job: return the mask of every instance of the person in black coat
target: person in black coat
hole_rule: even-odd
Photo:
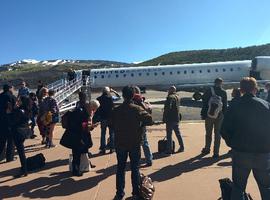
[[[13,135],[14,142],[17,149],[17,151],[19,155],[21,165],[21,169],[19,173],[13,177],[17,178],[23,176],[27,176],[27,168],[25,152],[24,147],[24,143],[25,139],[29,137],[31,134],[31,130],[29,126],[29,122],[31,115],[31,100],[28,98],[30,97],[22,96],[19,101],[19,107],[15,109],[12,111],[10,116],[9,123],[10,128]]]
[[[75,176],[82,176],[83,173],[80,170],[80,160],[81,154],[86,153],[88,153],[88,149],[92,147],[92,141],[90,131],[94,129],[98,124],[92,124],[92,120],[91,119],[93,115],[99,106],[99,102],[97,100],[93,100],[89,102],[91,103],[85,103],[85,106],[78,108],[77,108],[69,114],[68,119],[68,126],[61,140],[62,141],[65,134],[67,138],[66,138],[68,145],[65,146],[72,149],[73,158],[72,163],[72,174]]]
[[[0,154],[1,156],[6,147],[6,153],[5,157],[7,162],[13,161],[14,159],[14,144],[12,135],[8,125],[8,119],[10,114],[13,110],[15,107],[16,102],[16,98],[13,94],[12,89],[13,91],[13,87],[11,85],[5,84],[3,87],[3,91],[0,95]]]

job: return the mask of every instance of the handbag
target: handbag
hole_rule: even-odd
[[[82,155],[81,153],[80,162],[80,171],[83,172],[87,172],[91,171],[91,167],[90,162],[89,162],[87,153],[83,153]],[[71,153],[69,156],[69,169],[72,173],[73,168],[72,167],[73,156]]]
[[[65,147],[71,149],[77,144],[74,144],[74,139],[72,134],[67,130],[66,129],[60,140],[60,144]]]
[[[149,200],[153,199],[154,194],[155,190],[155,188],[150,177],[143,175],[145,174],[140,174],[141,180],[141,182],[139,188],[140,196],[142,200]]]
[[[161,153],[166,151],[167,147],[167,141],[166,136],[163,140],[159,140],[158,143],[158,152]],[[175,151],[175,143],[176,142],[172,141],[173,145],[172,143],[172,147],[171,152],[174,153]]]

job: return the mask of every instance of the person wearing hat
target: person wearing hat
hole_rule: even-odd
[[[227,95],[226,91],[222,88],[222,84],[223,82],[222,78],[216,78],[214,82],[214,86],[210,88],[204,93],[202,98],[203,104],[201,112],[201,116],[204,121],[205,119],[205,128],[206,132],[205,139],[205,146],[201,151],[203,155],[209,154],[210,152],[211,143],[212,139],[212,129],[214,128],[215,139],[214,142],[214,149],[213,158],[218,158],[219,156],[220,141],[221,137],[219,132],[221,127],[224,115],[227,109]],[[220,111],[219,113],[218,111],[217,117],[214,117],[209,114],[209,105],[212,96],[216,96],[216,97],[221,99],[219,104],[222,104]]]
[[[173,144],[172,137],[172,131],[176,132],[175,133],[180,147],[178,151],[183,153],[184,149],[184,145],[182,137],[179,128],[180,114],[179,110],[180,104],[180,100],[176,92],[176,88],[175,86],[171,86],[168,91],[168,95],[166,100],[164,104],[163,121],[166,125],[166,132],[167,142],[166,153],[168,154],[172,154],[172,148]]]
[[[11,131],[10,132],[9,121],[9,116],[11,112],[15,107],[16,103],[16,98],[13,94],[13,86],[6,84],[3,87],[3,91],[0,95],[0,156],[6,147],[6,161],[9,162],[14,160],[14,144]]]

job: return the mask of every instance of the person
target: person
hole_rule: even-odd
[[[92,146],[92,141],[90,131],[97,127],[98,123],[94,124],[92,123],[91,118],[98,108],[100,104],[97,100],[91,100],[90,103],[85,103],[85,106],[80,108],[76,108],[72,115],[73,115],[72,119],[70,119],[69,126],[67,130],[72,138],[73,142],[72,143],[72,152],[73,156],[72,165],[72,172],[73,176],[82,176],[83,174],[80,170],[80,158],[82,153],[88,153],[88,149]]]
[[[267,96],[266,101],[270,103],[270,82],[269,82],[265,84],[265,87],[267,91]]]
[[[174,130],[175,133],[180,147],[179,148],[178,152],[183,152],[184,150],[184,145],[182,137],[179,128],[180,114],[179,112],[180,100],[176,92],[176,88],[175,86],[171,86],[168,91],[168,95],[166,100],[164,104],[163,121],[166,125],[166,135],[167,139],[166,154],[172,154],[172,144],[173,146],[172,137],[172,131]]]
[[[146,161],[146,166],[152,166],[153,160],[153,156],[150,147],[147,137],[147,130],[145,125],[143,128],[142,126],[143,131],[142,146],[144,153]],[[150,104],[146,102],[145,103],[145,99],[141,94],[140,88],[138,86],[134,86],[134,95],[133,100],[134,104],[141,106],[142,108],[150,114],[151,114],[152,110],[151,111]]]
[[[76,102],[76,108],[80,109],[78,108],[84,108],[87,102],[87,97],[85,93],[81,91],[80,91],[78,95],[79,97],[79,101]]]
[[[260,191],[262,200],[270,200],[270,175],[269,171],[270,167],[270,134],[269,136],[270,128],[270,104],[266,101],[256,97],[257,82],[254,78],[246,77],[240,81],[240,90],[243,95],[237,103],[229,107],[225,115],[221,130],[221,134],[228,146],[232,148],[232,172],[233,186],[231,196],[231,200],[244,200],[244,192],[246,188],[248,177],[251,171],[252,171]]]
[[[40,133],[40,134],[42,137],[41,145],[42,144],[46,144],[46,141],[48,141],[47,136],[48,138],[48,128],[44,123],[42,119],[45,114],[47,110],[47,106],[45,102],[44,101],[48,96],[48,92],[49,90],[45,87],[43,87],[40,91],[40,95],[39,104],[38,102],[39,109],[37,117],[37,123]]]
[[[23,81],[21,82],[21,86],[18,91],[18,97],[16,98],[20,98],[22,96],[29,96],[30,91],[28,87],[26,87],[26,83],[27,82]]]
[[[100,144],[99,151],[100,149],[100,154],[105,154],[106,152],[106,150],[107,146],[110,150],[110,153],[112,153],[114,148],[114,133],[112,128],[108,126],[108,120],[110,116],[114,105],[113,102],[114,101],[120,98],[120,95],[114,90],[108,87],[104,87],[103,90],[102,95],[97,98],[97,99],[100,103],[100,106],[96,113],[95,117],[99,118],[99,120],[96,120],[101,122],[101,133]],[[106,131],[107,127],[109,130],[109,144],[106,145]],[[111,92],[115,94],[117,96],[112,96],[111,93]]]
[[[51,118],[51,122],[47,125],[48,131],[48,135],[46,143],[46,147],[51,148],[56,146],[53,142],[53,135],[56,123],[60,122],[59,121],[59,109],[58,105],[56,101],[53,97],[55,93],[55,91],[53,90],[49,90],[48,94],[49,96],[44,99],[45,109],[46,111],[51,113],[52,117]]]
[[[37,85],[36,96],[39,100],[40,93],[40,91],[44,86],[45,88],[45,84],[40,80],[39,80]]]
[[[68,81],[74,81],[72,80],[76,79],[76,74],[75,69],[74,71],[71,67],[67,73],[67,77]]]
[[[240,89],[239,88],[235,88],[233,89],[231,94],[232,98],[231,103],[230,101],[229,106],[231,106],[231,105],[236,103],[240,100],[241,94]]]
[[[34,129],[36,125],[36,118],[38,114],[38,110],[37,97],[35,93],[31,92],[29,95],[29,96],[31,103],[32,112],[31,113],[31,130],[32,134],[31,134],[30,138],[33,139],[37,137],[38,136],[34,134]]]
[[[10,85],[7,84],[3,85],[3,91],[0,95],[0,155],[2,155],[2,153],[5,149],[6,155],[5,154],[6,162],[9,162],[14,160],[14,144],[12,134],[8,125],[8,119],[10,114],[13,110],[15,108],[16,102],[16,98],[13,94],[13,87]],[[6,111],[10,110],[9,111],[9,112]]]
[[[214,139],[214,149],[213,158],[218,158],[219,156],[220,141],[221,137],[219,131],[220,133],[220,129],[223,119],[225,111],[226,113],[227,105],[227,93],[222,87],[223,80],[220,78],[216,78],[214,82],[214,87],[209,88],[203,95],[202,99],[203,103],[203,105],[201,111],[201,116],[205,121],[205,128],[206,132],[205,139],[205,146],[201,151],[203,155],[206,155],[210,153],[210,150],[212,138],[212,130],[214,126],[215,141]],[[212,106],[212,104],[210,108],[209,105],[210,101],[212,97],[216,97],[219,98],[220,102],[218,102]],[[211,115],[217,111],[217,115],[216,118]]]
[[[133,199],[139,199],[139,187],[140,181],[139,164],[141,156],[140,146],[142,139],[142,133],[143,135],[142,127],[146,125],[152,125],[153,123],[151,115],[144,110],[139,106],[132,103],[132,99],[134,94],[133,88],[129,86],[125,86],[122,90],[122,94],[124,101],[121,105],[113,109],[112,113],[111,122],[113,128],[115,132],[115,143],[117,159],[116,187],[117,190],[115,195],[114,200],[122,200],[125,194],[124,190],[125,186],[125,173],[126,163],[129,155],[131,168],[132,190]]]
[[[28,130],[29,133],[31,131],[28,123],[30,119],[31,115],[31,102],[29,98],[25,96],[21,96],[19,100],[19,104],[18,108],[17,108],[12,111],[12,109],[8,110],[8,112],[12,114],[11,115],[8,123],[11,129],[11,130],[16,148],[19,155],[21,166],[20,172],[16,175],[13,177],[18,178],[22,176],[27,176],[28,172],[27,171],[27,166],[25,153],[24,146],[24,142],[26,138],[27,133],[23,133]]]

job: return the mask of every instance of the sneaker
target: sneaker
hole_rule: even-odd
[[[114,149],[110,149],[110,154],[112,154],[115,150]]]
[[[38,136],[34,134],[30,136],[30,139],[33,139],[37,137]]]
[[[152,160],[151,162],[147,162],[145,166],[147,167],[151,167],[153,165]]]
[[[27,171],[20,171],[20,172],[12,177],[16,178],[25,177],[28,175]]]
[[[206,155],[210,153],[210,150],[206,150],[208,149],[203,148],[201,152],[201,154]]]
[[[84,175],[83,174],[81,171],[73,171],[72,174],[74,176],[80,177]]]
[[[44,137],[41,142],[42,146],[44,144],[46,144],[46,138]]]
[[[217,153],[213,154],[212,158],[216,158],[214,159],[219,158],[219,154],[215,154]]]
[[[102,150],[101,151],[100,149],[99,154],[105,155],[106,154],[106,150],[104,149]]]
[[[178,150],[178,152],[184,152],[184,147],[180,147]]]
[[[58,145],[56,145],[51,142],[49,145],[49,148],[53,148],[57,146]]]

